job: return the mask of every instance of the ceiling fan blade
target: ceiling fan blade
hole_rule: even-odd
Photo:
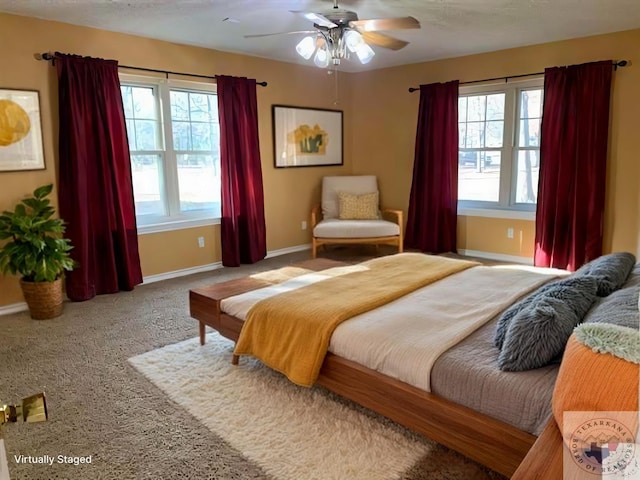
[[[357,20],[349,22],[349,26],[357,30],[361,33],[366,32],[384,30],[409,29],[420,28],[420,24],[418,20],[413,17],[409,16],[408,17],[388,18],[377,19]]]
[[[365,32],[360,33],[367,44],[374,45],[393,50],[399,50],[405,47],[409,42],[385,35],[380,33],[374,32]]]
[[[317,33],[317,31],[315,30],[308,30],[304,31],[300,31],[278,32],[274,33],[262,34],[244,35],[244,38],[255,38],[272,36],[281,35],[304,34],[302,33],[307,34]]]
[[[334,28],[338,26],[323,15],[318,13],[298,11],[289,11],[302,16],[306,19],[313,22],[314,24],[328,28]]]

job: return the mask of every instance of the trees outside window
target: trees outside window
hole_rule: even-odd
[[[543,78],[521,82],[512,82],[498,85],[464,86],[460,88],[459,107],[459,184],[458,189],[459,207],[474,208],[535,211],[539,166],[540,126],[542,114]]]
[[[215,85],[196,82],[167,81],[121,75],[121,86],[131,158],[134,195],[138,224],[142,226],[162,224],[179,226],[194,220],[219,220],[221,191],[219,158],[220,150],[218,108]]]

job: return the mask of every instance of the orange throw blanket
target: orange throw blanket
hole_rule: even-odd
[[[249,311],[234,351],[237,355],[252,354],[270,367],[286,375],[292,382],[304,386],[312,386],[316,381],[334,329],[342,322],[350,318],[383,305],[433,282],[478,264],[473,262],[415,253],[403,253],[374,259],[361,263],[358,271],[339,276],[332,276],[332,269],[317,273],[333,277],[293,291],[282,293],[258,302]]]

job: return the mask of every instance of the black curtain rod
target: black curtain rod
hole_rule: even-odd
[[[208,79],[215,79],[215,76],[200,75],[200,74],[185,73],[170,71],[147,68],[122,65],[118,65],[119,68],[130,69],[164,74],[166,79],[170,75],[178,75],[194,77]],[[53,65],[55,61],[55,55],[48,52],[40,54],[40,58],[36,57],[41,60],[51,61]],[[269,84],[265,81],[261,82],[256,82],[256,84],[265,87]]]
[[[461,82],[458,84],[463,85],[472,84],[486,82],[490,81],[503,80],[506,82],[510,79],[521,78],[530,76],[534,76],[543,75],[545,72],[535,72],[537,73],[532,73],[501,77],[498,77],[486,79]],[[615,71],[619,67],[624,67],[628,65],[628,61],[624,60],[616,61],[612,62]],[[419,87],[411,87],[407,90],[411,93],[420,89]]]

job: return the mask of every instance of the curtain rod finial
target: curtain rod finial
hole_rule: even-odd
[[[44,52],[42,53],[36,53],[35,52],[34,57],[36,60],[40,60],[51,61],[55,59],[55,55],[50,52]]]
[[[614,70],[617,70],[618,67],[623,67],[632,65],[631,64],[631,62],[626,60],[620,60],[614,62]]]

